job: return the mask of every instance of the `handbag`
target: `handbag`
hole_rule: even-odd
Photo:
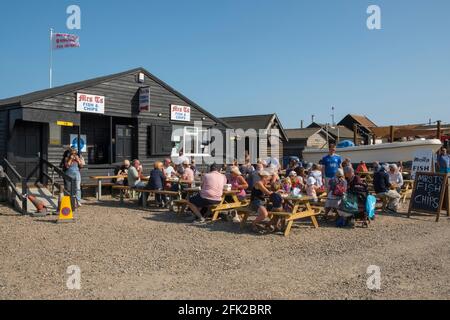
[[[341,209],[346,212],[356,214],[354,213],[359,213],[358,200],[358,198],[356,194],[352,193],[345,193],[342,200],[341,205]]]

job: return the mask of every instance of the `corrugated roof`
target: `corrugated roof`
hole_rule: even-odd
[[[373,122],[366,116],[365,115],[349,114],[349,116],[350,116],[354,119],[360,124],[368,129],[372,127],[377,127],[377,125]]]
[[[229,127],[227,124],[207,111],[191,100],[140,66],[139,68],[132,69],[127,71],[100,77],[82,81],[44,90],[33,92],[18,96],[0,100],[0,107],[13,106],[21,106],[38,101],[53,97],[57,95],[73,92],[104,82],[130,74],[136,74],[140,72],[144,73],[148,77],[190,105],[227,128]]]
[[[219,118],[225,122],[229,124],[232,128],[239,129],[237,128],[247,130],[252,128],[257,130],[262,129],[267,129],[270,122],[275,114],[267,114],[265,115],[249,115],[245,116],[223,117]]]
[[[313,135],[319,132],[324,131],[320,128],[300,128],[296,129],[286,129],[285,131],[289,139],[307,139],[311,137]]]

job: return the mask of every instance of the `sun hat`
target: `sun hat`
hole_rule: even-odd
[[[259,175],[263,177],[264,176],[271,176],[271,174],[266,170],[262,170],[260,173],[259,171]]]
[[[190,161],[186,159],[187,160],[185,160],[181,163],[184,165],[190,165]]]
[[[292,176],[295,176],[293,177],[297,176],[297,173],[293,170],[292,171],[291,170],[289,174],[290,178]]]
[[[307,180],[307,185],[313,185],[317,183],[315,182],[317,182],[315,178],[311,176],[311,178],[310,176]]]
[[[234,174],[239,175],[239,176],[242,175],[242,174],[239,169],[239,168],[235,166],[233,167],[232,167],[230,172]]]

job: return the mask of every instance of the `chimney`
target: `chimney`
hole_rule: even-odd
[[[305,121],[301,120],[300,128],[303,129],[304,127],[304,122]]]
[[[312,115],[311,120],[312,118],[312,123],[316,122],[315,121],[315,115]]]

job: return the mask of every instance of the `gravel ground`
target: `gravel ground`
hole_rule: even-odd
[[[115,201],[106,201],[100,204],[90,203],[78,210],[76,224],[54,224],[55,217],[40,218],[22,217],[10,209],[0,205],[0,299],[450,299],[450,220],[444,215],[438,224],[432,216],[422,215],[408,219],[401,215],[379,215],[369,228],[339,229],[322,222],[320,229],[312,229],[309,223],[297,225],[288,238],[278,235],[255,235],[230,222],[219,222],[213,225],[195,226],[169,212],[152,209],[143,212],[132,203],[122,207]],[[66,271],[71,264],[81,268],[81,290],[68,290],[66,286],[68,275]],[[367,288],[368,265],[378,265],[381,269],[381,290],[374,291]]]

